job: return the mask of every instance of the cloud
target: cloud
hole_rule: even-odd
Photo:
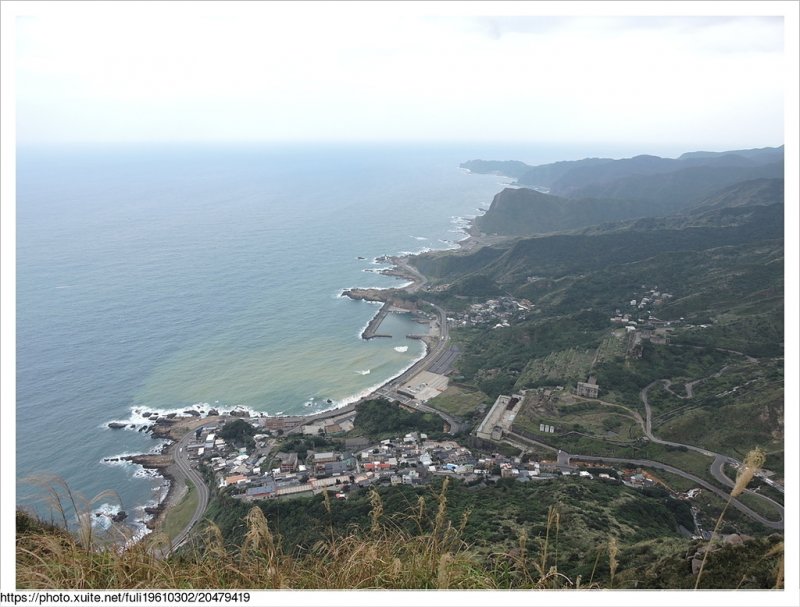
[[[26,20],[18,25],[17,115],[20,140],[120,139],[124,140],[351,139],[574,139],[584,137],[652,141],[662,137],[691,139],[700,124],[705,134],[730,137],[730,123],[740,131],[763,133],[758,142],[773,144],[782,132],[783,69],[779,50],[783,45],[781,19],[721,18],[419,17],[404,15],[353,14],[336,20],[327,15],[266,13],[250,20],[234,15],[159,15],[145,11],[137,15]]]

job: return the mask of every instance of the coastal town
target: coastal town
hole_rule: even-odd
[[[402,259],[389,258],[395,265],[384,272],[412,280],[401,290],[349,289],[342,294],[347,297],[377,301],[383,304],[362,333],[362,339],[380,338],[380,323],[391,312],[412,312],[420,326],[419,333],[407,337],[424,340],[427,354],[410,368],[357,402],[312,415],[270,415],[240,407],[227,411],[189,409],[164,415],[151,411],[138,411],[144,425],[110,422],[108,427],[136,429],[170,441],[163,453],[126,457],[135,463],[156,470],[167,479],[168,495],[158,506],[145,510],[153,517],[145,523],[152,529],[160,528],[168,512],[185,496],[189,481],[203,489],[193,517],[171,541],[174,549],[183,543],[204,512],[214,490],[244,502],[305,497],[327,492],[340,501],[372,487],[428,484],[438,478],[451,478],[470,486],[510,479],[520,482],[557,482],[560,478],[574,476],[589,482],[620,483],[633,488],[660,487],[676,499],[691,502],[695,528],[681,530],[686,536],[707,538],[710,532],[702,527],[695,502],[704,491],[725,498],[725,491],[685,471],[648,460],[570,454],[558,447],[558,437],[572,433],[558,419],[554,402],[598,402],[603,388],[591,374],[572,385],[527,389],[479,406],[480,418],[468,420],[431,406],[429,402],[449,389],[459,350],[449,342],[449,326],[482,326],[501,328],[523,320],[537,308],[532,301],[504,296],[469,305],[465,311],[449,316],[439,307],[407,296],[429,290],[425,279]],[[640,296],[621,304],[607,321],[627,357],[641,357],[643,342],[666,344],[681,321],[662,321],[653,314],[672,295],[642,284]],[[375,439],[360,431],[358,417],[362,404],[376,399],[386,407],[399,407],[408,412],[439,417],[438,432],[411,431]],[[669,442],[677,448],[698,450],[716,458],[711,471],[722,486],[734,483],[723,471],[723,464],[735,471],[739,461],[689,446]],[[693,485],[687,490],[675,490],[654,472],[660,468],[689,480]],[[768,527],[781,528],[783,521],[771,521],[735,500],[733,506]],[[651,435],[641,414],[631,415],[649,441],[664,442]],[[763,474],[763,482],[782,491],[782,486]]]

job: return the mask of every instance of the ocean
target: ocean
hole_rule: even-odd
[[[134,524],[163,495],[164,481],[129,463],[105,463],[104,458],[156,450],[161,443],[134,429],[108,429],[108,421],[142,422],[141,412],[243,407],[272,414],[308,414],[350,402],[403,371],[423,354],[423,343],[404,338],[419,328],[407,315],[391,314],[380,328],[394,337],[364,341],[359,335],[378,307],[340,297],[343,288],[400,286],[403,281],[377,273],[379,256],[455,247],[469,221],[511,180],[497,176],[468,174],[458,163],[473,158],[516,158],[535,163],[586,156],[585,151],[512,146],[336,145],[126,145],[19,148],[17,163],[17,503],[36,507],[46,518],[53,514],[33,480],[55,474],[97,511],[126,510]],[[110,489],[117,497],[92,499]]]

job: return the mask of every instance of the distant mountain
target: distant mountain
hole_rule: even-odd
[[[517,178],[519,185],[549,188],[551,194],[573,198],[596,197],[631,198],[642,188],[641,184],[644,177],[672,173],[688,169],[703,167],[726,169],[732,175],[735,169],[747,171],[737,179],[725,181],[717,178],[712,189],[747,179],[783,176],[775,174],[776,166],[783,163],[784,147],[766,148],[720,152],[708,152],[702,151],[686,153],[675,159],[646,155],[641,155],[625,159],[591,158],[575,161],[564,161],[531,167],[519,161],[498,161],[474,160],[460,165],[478,173],[498,173]],[[699,173],[689,173],[671,181],[700,180]],[[617,193],[611,194],[603,193],[601,186]],[[772,170],[757,168],[765,165],[774,165]],[[619,181],[628,178],[633,178],[631,183]],[[709,192],[697,194],[691,194],[702,196]]]
[[[475,159],[460,164],[460,167],[475,173],[484,174],[496,174],[514,178],[518,178],[530,170],[532,167],[520,161],[490,161]]]
[[[553,193],[566,196],[573,196],[574,191],[586,186],[609,183],[625,177],[636,175],[645,176],[677,170],[683,166],[680,160],[667,159],[649,155],[640,155],[632,158],[609,161],[611,162],[575,164],[550,186]],[[537,173],[530,171],[520,178],[520,184],[533,186]]]
[[[774,148],[769,147],[763,148],[722,152],[710,152],[702,151],[683,153],[678,160],[703,159],[709,159],[729,155],[734,155],[744,157],[759,163],[766,164],[782,160],[784,156],[784,145]]]
[[[473,274],[490,277],[499,285],[513,283],[535,270],[537,275],[555,276],[561,273],[590,271],[611,265],[645,259],[659,253],[673,251],[693,251],[783,238],[783,179],[759,179],[744,182],[719,190],[695,205],[675,214],[659,217],[645,215],[631,220],[603,223],[599,221],[584,230],[512,239],[500,244],[480,248],[468,254],[429,254],[416,257],[414,263],[426,275],[455,282]],[[507,234],[520,237],[521,227],[534,225],[549,228],[556,224],[581,223],[591,225],[593,213],[608,212],[607,202],[617,204],[613,211],[633,210],[619,201],[575,201],[524,189],[507,189],[497,195],[486,215],[476,218],[476,226],[484,232],[492,228],[502,229]]]
[[[637,174],[611,181],[597,182],[581,187],[570,186],[569,190],[570,198],[605,198],[650,201],[656,214],[678,210],[692,205],[720,189],[743,181],[761,178],[782,178],[784,173],[783,162],[756,165],[744,158],[723,156],[711,159],[709,165],[695,166],[658,174]],[[716,166],[721,161],[735,164]],[[741,166],[740,161],[747,162],[748,166]]]
[[[601,170],[601,167],[609,166],[617,161],[607,158],[589,158],[576,161],[561,161],[554,163],[532,167],[518,178],[518,184],[539,187],[555,188],[559,182],[574,171],[589,170]]]
[[[513,236],[524,236],[574,230],[614,222],[651,217],[662,217],[686,210],[702,203],[708,209],[718,207],[746,206],[758,201],[762,205],[782,202],[784,165],[782,159],[783,147],[720,153],[700,152],[685,154],[678,159],[667,159],[645,155],[622,160],[590,159],[575,162],[570,161],[535,167],[519,178],[519,183],[527,179],[552,186],[548,194],[526,188],[508,188],[497,194],[487,212],[475,220],[475,227],[483,233]],[[470,166],[488,168],[495,165],[481,161]],[[512,166],[515,170],[520,171],[520,163]],[[743,189],[736,185],[749,182]]]

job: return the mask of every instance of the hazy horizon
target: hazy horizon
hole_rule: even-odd
[[[524,142],[599,145],[605,142],[658,142],[663,148],[724,149],[773,146],[783,141],[784,52],[783,17],[679,16],[652,17],[510,16],[431,15],[397,8],[360,10],[338,4],[336,12],[317,4],[312,12],[296,6],[262,4],[220,12],[153,10],[142,4],[137,11],[84,8],[80,11],[17,17],[16,55],[17,141],[21,144],[110,142],[419,142],[467,143],[485,140],[517,144]]]

